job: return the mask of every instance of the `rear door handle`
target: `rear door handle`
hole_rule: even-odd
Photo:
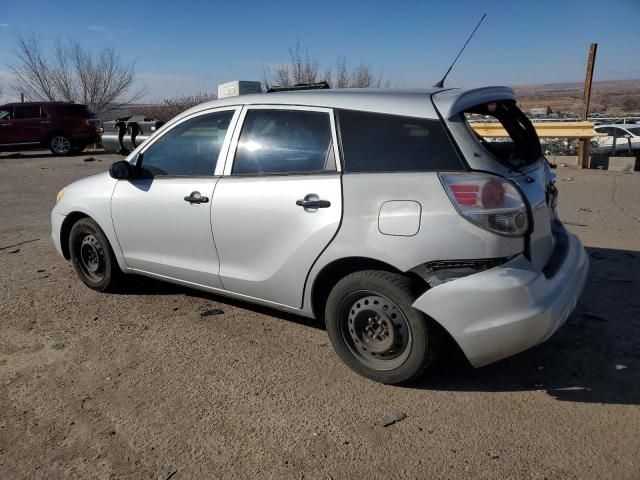
[[[314,199],[301,199],[296,201],[296,205],[300,206],[304,208],[314,209],[319,208],[327,208],[331,206],[330,202],[326,200]]]
[[[202,196],[199,191],[194,191],[189,195],[184,197],[184,200],[192,204],[208,203],[209,202],[209,198],[205,196]]]

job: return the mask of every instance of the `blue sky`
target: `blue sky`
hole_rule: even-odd
[[[273,0],[268,1],[208,2],[193,0],[105,2],[50,0],[0,1],[0,79],[7,76],[7,64],[12,61],[15,35],[36,33],[45,44],[68,38],[77,39],[88,48],[114,47],[126,61],[135,60],[140,83],[147,84],[151,99],[215,89],[217,83],[235,79],[261,79],[263,66],[288,62],[288,48],[299,40],[322,65],[333,63],[338,56],[345,56],[351,66],[362,62],[370,64],[396,87],[430,86],[438,80],[482,14],[487,12],[487,18],[449,77],[448,85],[523,84],[583,81],[589,42],[599,42],[595,79],[602,80],[640,78],[640,0],[596,1],[439,1],[311,1],[289,2]]]

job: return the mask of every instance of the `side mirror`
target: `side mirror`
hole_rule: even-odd
[[[126,160],[122,160],[116,162],[111,165],[109,169],[109,173],[111,177],[118,180],[122,180],[127,179],[132,177],[133,169],[130,163]]]

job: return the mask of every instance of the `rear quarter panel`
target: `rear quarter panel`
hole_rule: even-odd
[[[365,257],[384,262],[404,272],[430,261],[444,260],[507,257],[521,253],[524,248],[524,240],[520,238],[511,238],[495,235],[474,225],[459,215],[452,204],[435,172],[405,173],[364,173],[343,175],[343,217],[341,226],[334,240],[321,255],[313,267],[309,278],[313,280],[324,267],[336,260],[349,257]],[[379,226],[379,214],[383,203],[399,200],[417,202],[421,206],[419,226],[415,235],[390,235],[381,233]],[[305,310],[310,308],[311,288],[305,291]]]

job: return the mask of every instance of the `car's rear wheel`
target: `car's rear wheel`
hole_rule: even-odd
[[[438,352],[441,340],[440,332],[435,324],[411,306],[415,299],[414,287],[411,280],[403,275],[381,271],[360,271],[347,276],[340,280],[330,292],[326,305],[325,318],[328,334],[336,352],[347,365],[359,374],[382,383],[395,384],[409,381],[421,375],[434,361]]]
[[[73,266],[80,279],[90,288],[99,291],[112,291],[116,289],[121,276],[121,272],[112,249],[105,235],[96,222],[88,218],[83,218],[76,222],[71,229],[69,240],[69,249]]]
[[[56,155],[66,155],[70,154],[73,150],[71,139],[65,135],[59,134],[53,136],[50,140],[49,145],[51,152]]]

